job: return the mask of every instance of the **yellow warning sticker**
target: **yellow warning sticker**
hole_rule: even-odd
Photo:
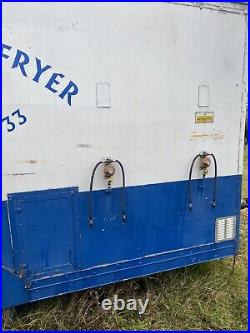
[[[198,123],[213,123],[214,121],[214,112],[206,112],[200,113],[202,112],[196,112],[195,117],[195,122]]]

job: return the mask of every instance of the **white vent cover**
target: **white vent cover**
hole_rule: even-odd
[[[231,240],[235,238],[236,224],[236,216],[229,216],[231,217],[218,218],[216,219],[215,228],[215,242],[219,242],[229,240]]]

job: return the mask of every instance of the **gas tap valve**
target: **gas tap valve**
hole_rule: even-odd
[[[211,158],[212,158],[214,165],[214,171],[213,198],[211,204],[212,204],[212,208],[215,208],[216,204],[216,195],[217,175],[217,161],[215,155],[212,153],[203,152],[201,153],[196,155],[193,160],[189,171],[188,190],[188,200],[189,210],[192,210],[192,188],[191,190],[192,174],[194,166],[194,165],[197,159],[200,158],[200,170],[203,171],[203,178],[204,180],[208,173],[208,169],[211,165]]]
[[[118,160],[113,160],[109,158],[107,158],[103,161],[99,161],[95,166],[92,172],[90,182],[88,201],[88,222],[89,226],[93,226],[94,224],[93,209],[93,188],[95,175],[97,170],[100,165],[104,165],[103,171],[104,179],[108,180],[107,181],[108,189],[107,187],[107,192],[111,192],[112,178],[116,171],[114,164],[118,165],[121,171],[122,177],[122,184],[120,200],[121,202],[121,215],[122,221],[124,224],[127,220],[126,210],[125,193],[126,184],[125,183],[125,171],[122,163]]]
[[[109,192],[111,191],[112,179],[113,175],[114,177],[115,172],[115,168],[113,164],[111,163],[114,162],[110,159],[105,159],[104,164],[104,171],[103,169],[104,175],[104,179],[108,180],[107,181],[107,192]]]
[[[208,168],[209,168],[211,164],[211,160],[206,152],[202,152],[204,153],[200,154],[200,170],[204,171],[203,172],[203,178],[205,178],[207,176],[208,172]]]

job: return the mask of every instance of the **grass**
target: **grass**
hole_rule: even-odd
[[[232,258],[211,262],[160,274],[145,278],[119,283],[101,288],[59,297],[26,305],[17,309],[12,328],[14,330],[157,330],[247,330],[248,325],[247,308],[247,237],[248,233],[247,222],[248,209],[244,209],[242,213],[241,236],[241,245],[235,268],[232,274]],[[113,299],[114,293],[125,299],[134,298],[150,299],[146,312],[141,317],[136,311],[124,311],[120,312],[108,311],[103,311],[100,304],[101,299],[105,297]],[[245,161],[242,194],[243,198],[247,196],[248,157],[246,148],[244,157]]]

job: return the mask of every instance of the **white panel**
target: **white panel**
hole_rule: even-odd
[[[208,107],[209,105],[209,86],[207,85],[200,85],[198,88],[198,106],[201,107]]]
[[[108,83],[97,83],[96,85],[97,103],[97,107],[102,108],[110,108],[111,106],[110,86],[110,84]]]
[[[240,134],[242,130],[240,123],[243,89],[243,65],[246,23],[244,15],[203,9],[166,3],[63,3],[4,3],[3,4],[3,42],[13,47],[8,51],[9,59],[3,59],[3,117],[8,116],[18,108],[27,118],[26,123],[9,133],[3,123],[3,199],[7,193],[72,186],[79,186],[79,190],[88,190],[91,173],[95,163],[107,156],[121,160],[126,170],[127,185],[150,184],[187,179],[190,165],[195,154],[204,151],[214,153],[218,161],[218,176],[224,176],[238,174],[239,164]],[[201,112],[197,102],[197,86],[205,81],[210,90],[209,109],[215,116],[215,122],[210,124],[195,124],[195,112]],[[112,89],[112,108],[107,112],[98,109],[96,103],[96,82],[109,82]],[[27,77],[23,76],[19,68],[11,68],[18,49],[28,53]],[[71,107],[59,95],[71,79],[79,88],[79,93],[73,97]],[[40,59],[43,66],[48,64],[52,67],[42,75],[39,83],[33,81],[36,70],[36,58]],[[44,87],[53,73],[60,73],[64,75],[55,86],[58,92],[53,93]],[[106,186],[100,171],[95,180],[95,189],[102,188]],[[194,178],[202,177],[197,164],[194,170]],[[114,186],[121,186],[118,173],[114,180]],[[212,165],[209,169],[208,177],[213,177],[214,170]]]

